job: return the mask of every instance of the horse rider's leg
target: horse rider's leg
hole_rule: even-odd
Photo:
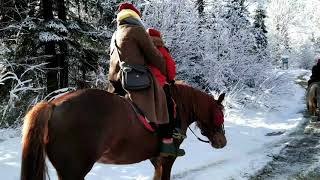
[[[157,98],[155,103],[156,107],[155,105],[158,121],[158,124],[169,124],[169,115],[167,107],[166,95],[164,90],[159,86],[156,88],[155,88],[157,91]]]
[[[161,180],[162,172],[162,170],[160,158],[151,158],[150,160],[155,169],[153,180]]]
[[[161,112],[162,112],[161,115],[158,120],[159,127],[158,130],[159,137],[161,138],[160,152],[160,156],[166,157],[167,156],[182,156],[186,153],[183,149],[177,148],[173,140],[173,129],[170,123],[169,122],[169,117],[165,92],[162,88],[160,89],[159,90],[159,99],[158,103],[162,106],[156,111]]]
[[[162,176],[161,180],[170,180],[171,176],[171,173],[172,167],[174,163],[176,158],[174,157],[166,157],[168,158],[163,158],[162,161]]]

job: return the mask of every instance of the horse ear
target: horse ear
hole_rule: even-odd
[[[222,93],[219,97],[217,101],[217,102],[221,104],[225,97],[225,93]]]

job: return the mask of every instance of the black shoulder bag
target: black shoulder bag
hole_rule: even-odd
[[[121,83],[122,85],[125,90],[134,91],[145,89],[150,87],[151,85],[151,78],[149,74],[150,72],[147,66],[141,65],[136,65],[130,64],[121,60],[119,49],[117,45],[116,38],[115,39],[115,48],[117,49],[117,53],[119,58],[120,69],[121,73]]]

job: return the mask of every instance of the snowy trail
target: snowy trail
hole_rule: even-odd
[[[303,123],[298,127],[296,131],[292,132],[288,137],[286,142],[286,146],[276,155],[272,155],[273,160],[269,163],[255,175],[250,178],[250,180],[282,180],[286,179],[303,180],[319,180],[320,178],[320,122],[316,122],[316,117],[311,117],[306,110],[301,112],[304,116]],[[306,81],[304,78],[301,82]]]
[[[297,114],[301,114],[303,117],[298,126],[288,135],[277,142],[262,148],[280,148],[279,152],[274,151],[266,155],[273,159],[257,172],[252,175],[249,173],[240,173],[239,176],[230,176],[226,179],[238,180],[236,179],[263,180],[283,180],[287,179],[302,180],[319,180],[320,178],[320,122],[314,122],[306,110],[302,110]],[[196,168],[186,172],[175,175],[173,179],[180,180],[189,180],[200,179],[199,175],[207,172],[213,169],[218,168],[220,163],[226,163],[226,161],[209,164],[200,168]],[[306,86],[306,79],[303,79],[308,76],[308,73],[298,76],[296,83],[304,89]],[[251,151],[249,154],[253,155],[256,153],[262,153],[262,149]],[[299,103],[304,102],[304,95]]]
[[[320,142],[319,144],[320,136],[320,122],[314,122],[310,123],[310,116],[305,113],[305,121],[296,131],[289,135],[288,141],[283,149],[276,155],[272,155],[273,160],[269,163],[253,177],[250,178],[250,180],[279,180],[290,179],[301,180],[305,179],[312,180],[320,180],[320,165],[319,161],[320,153]]]

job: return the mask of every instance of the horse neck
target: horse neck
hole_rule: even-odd
[[[176,101],[179,113],[181,117],[181,127],[183,131],[186,131],[187,129],[193,122],[207,119],[209,116],[207,109],[209,109],[210,101],[212,98],[207,94],[189,86],[181,84],[177,84],[175,89],[173,95]]]

